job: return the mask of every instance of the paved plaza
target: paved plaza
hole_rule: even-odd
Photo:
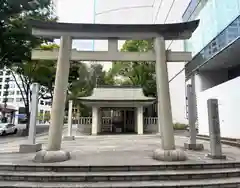
[[[99,136],[78,136],[72,141],[62,141],[62,149],[71,152],[72,159],[61,163],[64,165],[95,165],[147,165],[162,164],[163,162],[152,160],[152,151],[158,148],[160,148],[161,142],[160,136],[156,135],[103,135]],[[19,145],[27,142],[27,138],[18,140],[1,144],[0,149],[0,163],[15,164],[29,164],[33,163],[32,160],[35,154],[34,153],[28,154],[24,154],[18,153]],[[198,140],[198,143],[202,143],[204,146],[204,151],[187,151],[188,160],[180,163],[198,163],[219,162],[219,160],[213,160],[206,157],[206,154],[209,153],[210,147],[209,142],[207,141]],[[240,161],[240,149],[231,146],[223,145],[222,144],[223,152],[227,157],[227,161],[231,162],[234,161]],[[175,135],[175,141],[177,149],[183,149],[184,143],[188,141],[188,137],[179,135]],[[37,143],[42,143],[44,148],[46,147],[48,135],[42,135],[37,137]]]

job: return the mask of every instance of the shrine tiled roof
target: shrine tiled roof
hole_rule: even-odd
[[[157,100],[153,97],[146,97],[143,92],[142,88],[138,87],[96,87],[98,88],[94,88],[91,96],[84,97],[80,97],[79,100],[90,101],[143,101],[141,102],[148,101],[153,101]]]

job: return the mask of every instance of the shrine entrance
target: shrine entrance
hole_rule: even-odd
[[[144,126],[143,107],[151,105],[157,100],[152,97],[148,97],[144,96],[142,88],[138,87],[128,86],[100,86],[93,89],[93,92],[91,96],[78,98],[83,104],[92,108],[91,134],[94,135],[105,133],[132,133],[143,134],[144,130]]]
[[[101,125],[101,134],[132,134],[137,133],[136,128],[136,119],[135,121],[136,115],[136,109],[134,108],[110,108],[112,109],[106,108],[101,108],[102,112],[103,110],[103,115]]]

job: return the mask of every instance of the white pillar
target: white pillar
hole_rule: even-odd
[[[39,88],[40,88],[38,83],[33,83],[32,86],[32,91],[30,112],[30,118],[28,142],[25,144],[21,144],[19,148],[19,152],[22,153],[28,153],[40,151],[42,148],[42,144],[36,144],[36,127],[38,111],[38,102]]]
[[[165,150],[174,150],[175,148],[174,133],[173,127],[172,116],[170,98],[169,87],[168,74],[166,58],[165,41],[163,37],[160,36],[155,39],[155,44],[156,61],[155,65],[156,71],[156,84],[157,88],[158,110],[158,125],[160,122],[161,130],[162,148]]]
[[[53,101],[51,112],[51,123],[49,129],[49,134],[47,150],[52,151],[57,151],[61,149],[62,131],[64,119],[64,113],[66,97],[68,83],[68,79],[70,66],[70,58],[72,45],[72,41],[71,37],[67,36],[62,36],[60,46],[58,59],[57,66],[55,82]]]
[[[187,85],[187,89],[188,105],[188,120],[189,124],[190,138],[190,144],[192,144],[196,145],[196,135],[197,135],[195,123],[195,113],[194,100],[193,102],[194,98],[193,93],[192,89],[193,89],[191,85],[189,85],[191,84]]]
[[[68,117],[68,136],[71,137],[72,135],[72,116],[73,102],[71,99],[69,102]]]
[[[137,131],[139,135],[143,134],[143,107],[141,106],[142,107],[138,107],[137,110]]]
[[[29,134],[28,138],[29,144],[33,144],[33,145],[35,144],[36,136],[36,127],[38,111],[38,103],[39,89],[40,87],[38,83],[33,83],[32,86],[32,97],[31,97],[32,99],[31,104],[30,119],[29,130]]]
[[[97,135],[98,131],[98,126],[99,120],[98,115],[99,117],[98,108],[96,107],[92,107],[92,135]]]

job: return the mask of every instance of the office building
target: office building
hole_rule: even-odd
[[[219,112],[221,133],[221,137],[240,138],[240,127],[238,126],[239,118],[239,113],[240,99],[239,101],[240,91],[239,87],[240,83],[240,56],[239,52],[240,46],[240,0],[232,0],[228,1],[224,0],[192,0],[189,4],[182,17],[184,21],[200,19],[200,24],[190,40],[185,42],[185,49],[192,52],[194,56],[192,60],[186,64],[185,69],[187,84],[190,83],[195,86],[195,90],[197,99],[197,108],[199,132],[200,134],[209,135],[208,121],[207,100],[213,98],[218,99],[219,105]]]
[[[8,98],[7,105],[12,106],[17,110],[15,120],[15,124],[24,122],[25,116],[25,106],[23,96],[22,97],[21,91],[23,91],[23,83],[22,83],[20,78],[16,75],[15,74],[17,81],[16,83],[15,81],[9,70],[8,70],[2,69],[4,70],[0,70],[0,103],[4,103],[4,99],[5,97],[3,93],[7,90],[3,88],[6,84],[10,84],[9,85],[8,93],[7,100]],[[41,117],[39,123],[43,123],[45,118],[46,121],[49,120],[49,116],[51,108],[51,100],[46,100],[40,99],[38,108],[39,114]],[[25,94],[24,98],[26,98]],[[19,84],[20,88],[18,86]]]

